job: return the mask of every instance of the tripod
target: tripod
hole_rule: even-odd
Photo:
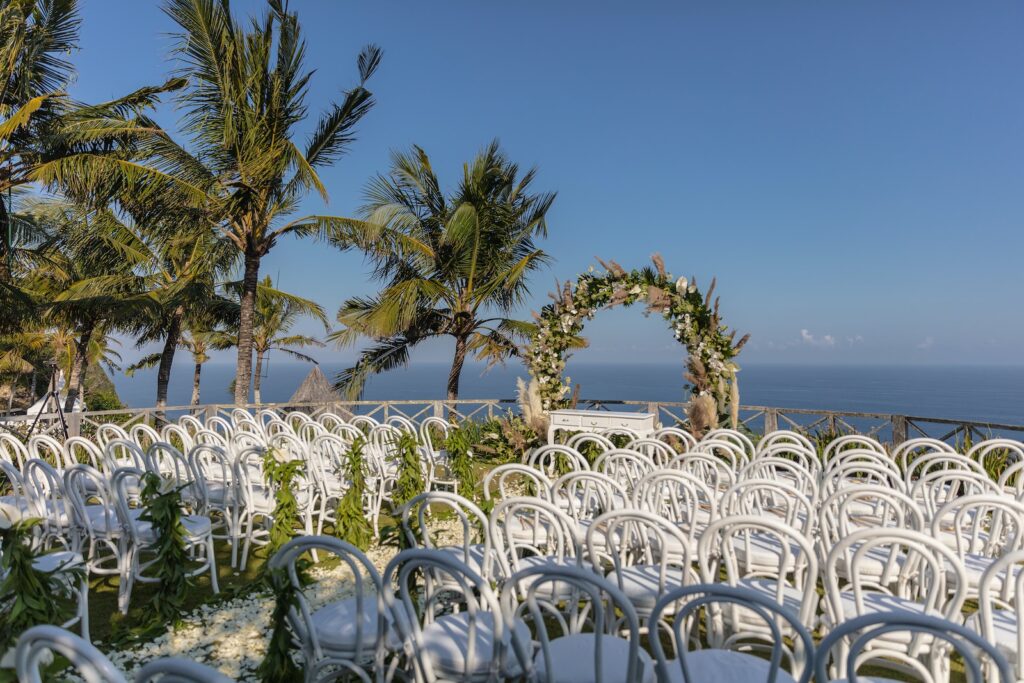
[[[57,372],[55,364],[52,371],[48,388],[39,411],[29,428],[26,438],[31,436],[43,415],[52,401],[55,408],[55,412],[59,420],[64,438],[64,441],[68,439],[69,432],[67,422],[63,410],[57,388]]]

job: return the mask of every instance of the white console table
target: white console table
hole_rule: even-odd
[[[647,437],[657,429],[656,415],[652,413],[618,412],[590,410],[551,410],[547,439],[549,444],[554,443],[555,436],[558,431],[585,432],[599,432],[612,429],[630,429],[641,437]]]

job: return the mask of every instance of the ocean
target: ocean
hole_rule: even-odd
[[[1024,367],[972,366],[794,366],[745,364],[740,374],[741,403],[748,405],[896,414],[1024,425]],[[614,400],[685,401],[681,364],[570,364],[566,373],[582,386],[582,398]],[[363,395],[366,400],[424,400],[444,398],[448,365],[421,363],[370,379]],[[486,371],[481,366],[467,365],[462,376],[460,396],[464,398],[514,398],[516,377],[527,375],[521,364],[512,363]],[[262,384],[264,402],[287,402],[312,366],[273,360]],[[119,374],[113,378],[122,401],[131,407],[147,407],[155,403],[155,370],[138,372],[132,379]],[[227,403],[232,400],[228,389],[235,372],[232,364],[210,362],[203,367],[201,394],[202,403]],[[190,399],[193,367],[185,354],[174,365],[169,393],[170,405],[186,405]],[[324,364],[322,369],[331,381],[342,366]]]

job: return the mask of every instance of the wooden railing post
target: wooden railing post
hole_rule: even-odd
[[[440,400],[431,401],[432,405],[433,416],[439,418],[444,418],[444,411],[443,404]]]
[[[764,414],[764,434],[768,434],[778,430],[778,410],[774,408],[768,408]]]
[[[906,441],[908,437],[908,423],[906,416],[898,415],[893,415],[891,419],[893,444],[895,446],[900,444]]]
[[[81,436],[81,432],[83,416],[81,412],[74,412],[68,415],[67,415],[68,437],[76,437]]]

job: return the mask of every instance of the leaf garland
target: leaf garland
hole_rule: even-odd
[[[338,502],[335,519],[334,532],[335,536],[352,544],[361,550],[366,551],[373,541],[373,531],[372,526],[364,511],[364,502],[366,487],[366,467],[363,459],[365,443],[364,437],[357,437],[351,444],[347,453],[342,476],[349,482],[349,486]]]
[[[408,432],[403,432],[395,441],[396,453],[395,458],[398,464],[398,474],[396,483],[392,491],[392,502],[396,509],[401,508],[418,495],[425,491],[425,482],[422,474],[418,440],[415,434]]]
[[[472,450],[473,440],[470,434],[460,426],[451,430],[445,441],[445,448],[448,458],[448,468],[452,476],[458,483],[460,495],[470,500],[474,500],[477,482],[472,465]]]
[[[299,518],[298,504],[294,488],[296,479],[305,474],[305,463],[299,459],[285,459],[281,451],[275,448],[268,448],[263,457],[263,466],[266,482],[274,492],[275,504],[272,516],[272,523],[269,535],[268,556],[271,556],[292,538]]]
[[[39,553],[34,543],[33,529],[40,523],[40,519],[21,519],[7,528],[0,527],[0,587],[0,655],[8,651],[27,628],[42,624],[60,624],[66,622],[74,612],[76,587],[84,578],[83,568],[62,566],[52,571],[43,571],[36,568],[35,561],[46,553]]]
[[[144,509],[139,519],[152,525],[154,540],[151,547],[156,556],[152,563],[156,571],[157,587],[148,604],[153,616],[152,621],[177,622],[184,609],[187,592],[190,584],[187,567],[186,532],[181,520],[182,506],[181,487],[168,488],[168,482],[155,473],[148,472],[141,477],[143,486],[140,498]]]
[[[294,610],[299,611],[299,595],[302,591],[292,583],[286,569],[282,567],[275,570],[268,570],[267,581],[274,595],[275,605],[271,619],[273,629],[266,653],[257,668],[256,673],[261,683],[288,683],[304,679],[304,668],[296,663],[293,654],[295,641],[288,625],[288,616]],[[310,582],[305,574],[305,563],[300,561],[295,563],[302,585]]]

